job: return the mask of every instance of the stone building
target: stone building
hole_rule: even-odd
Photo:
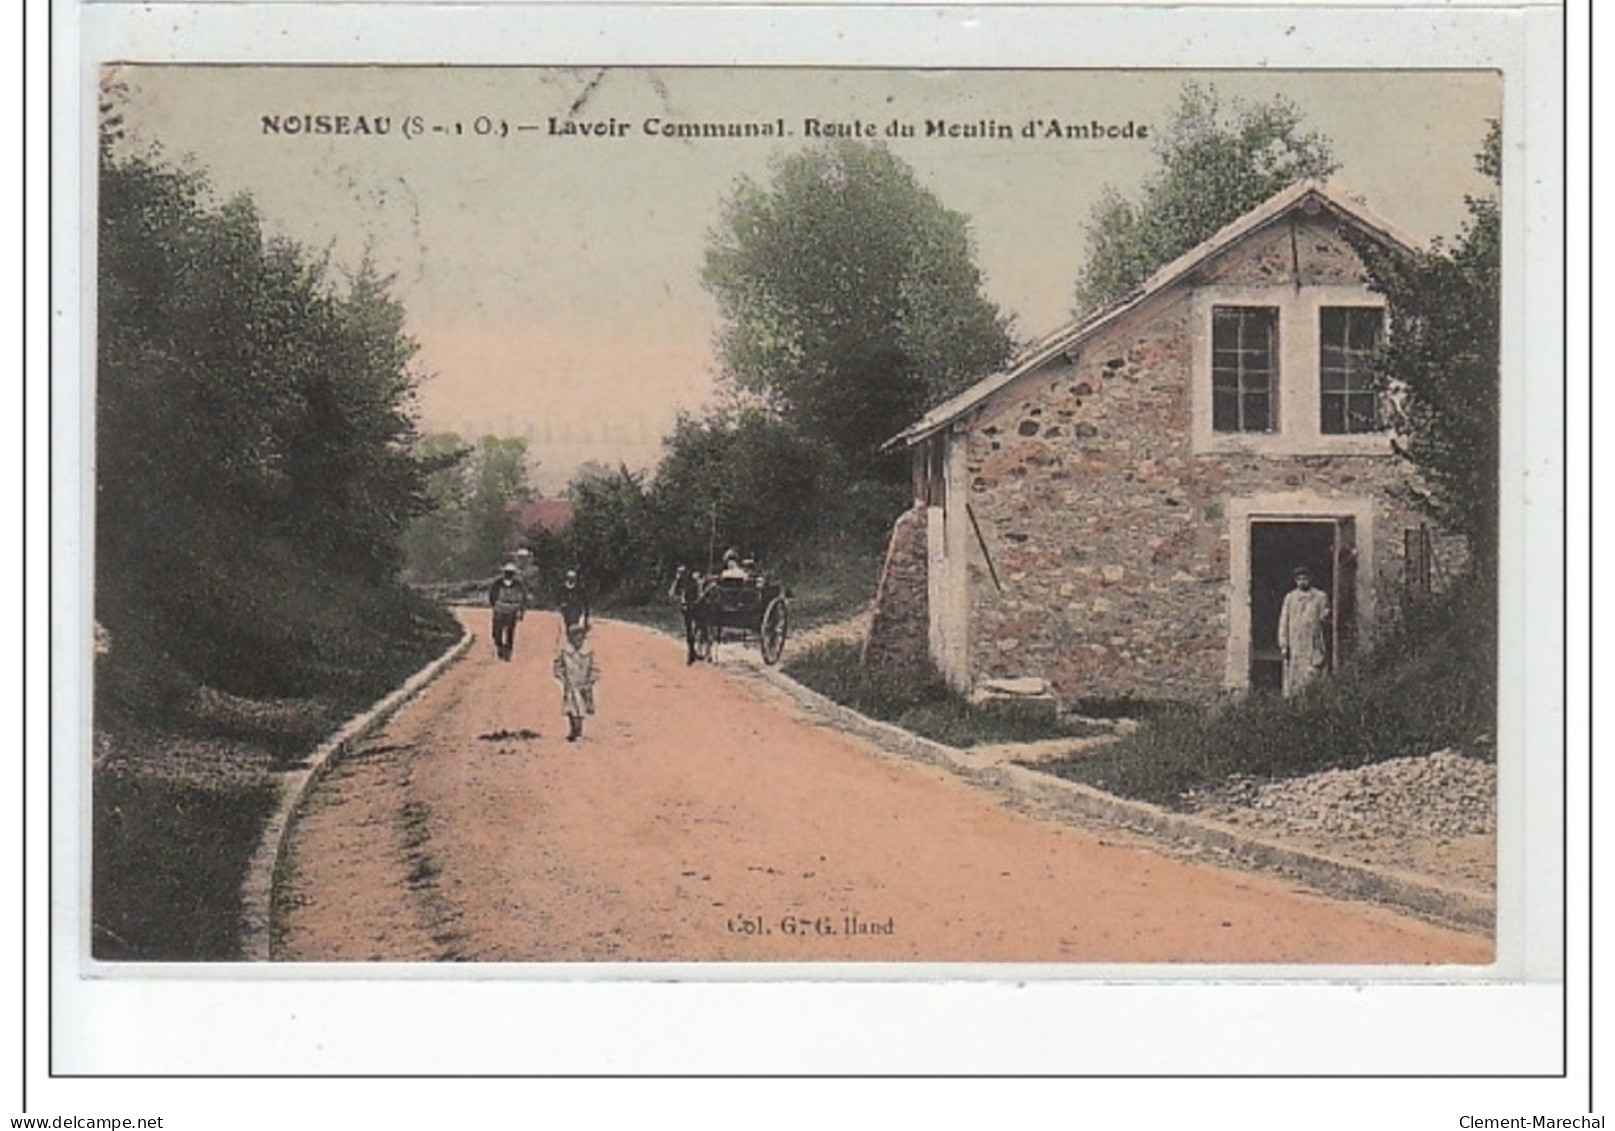
[[[1387,423],[1395,408],[1370,386],[1366,363],[1385,326],[1384,298],[1368,288],[1357,251],[1362,241],[1404,255],[1412,243],[1355,201],[1321,183],[1308,181],[1285,190],[1159,271],[1131,294],[1041,341],[1009,367],[934,409],[890,442],[912,453],[916,504],[894,528],[865,652],[871,663],[904,664],[927,656],[955,687],[969,692],[990,680],[1040,678],[1060,701],[1121,697],[1201,703],[1279,684],[1277,613],[1295,568],[1304,567],[1332,600],[1331,660],[1336,667],[1394,622],[1410,597],[1427,591],[1461,564],[1462,546],[1429,531],[1411,502],[1418,485],[1410,466],[1393,453]]]

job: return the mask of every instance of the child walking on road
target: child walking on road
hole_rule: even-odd
[[[570,725],[567,741],[576,741],[582,737],[583,717],[594,713],[594,687],[599,675],[598,667],[593,653],[584,647],[587,630],[582,624],[569,626],[566,632],[566,644],[555,658],[552,670],[554,676],[561,685],[563,698],[562,707]]]

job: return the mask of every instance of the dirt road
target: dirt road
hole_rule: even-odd
[[[635,627],[602,621],[591,638],[603,671],[598,710],[580,743],[568,743],[550,668],[557,632],[553,614],[529,614],[510,664],[493,658],[483,611],[468,611],[479,641],[466,658],[331,774],[315,792],[294,833],[291,877],[283,891],[278,957],[287,960],[1273,962],[1318,963],[1482,963],[1491,961],[1492,942],[1390,913],[1297,891],[1285,881],[1173,860],[1128,837],[1035,819],[939,770],[906,762],[804,719],[770,691],[725,670],[723,645],[716,666],[685,667],[681,645]]]

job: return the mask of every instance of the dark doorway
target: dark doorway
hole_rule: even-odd
[[[1294,569],[1306,568],[1315,587],[1330,595],[1337,612],[1342,604],[1336,597],[1337,563],[1346,542],[1341,528],[1350,524],[1333,521],[1254,521],[1250,525],[1250,600],[1251,622],[1249,688],[1254,692],[1280,692],[1282,685],[1282,659],[1277,640],[1278,619],[1284,596],[1292,588]]]

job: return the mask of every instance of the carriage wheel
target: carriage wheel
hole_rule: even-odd
[[[774,598],[765,609],[760,628],[760,643],[764,662],[771,665],[779,660],[786,639],[788,627],[788,616],[785,602],[779,598]]]

